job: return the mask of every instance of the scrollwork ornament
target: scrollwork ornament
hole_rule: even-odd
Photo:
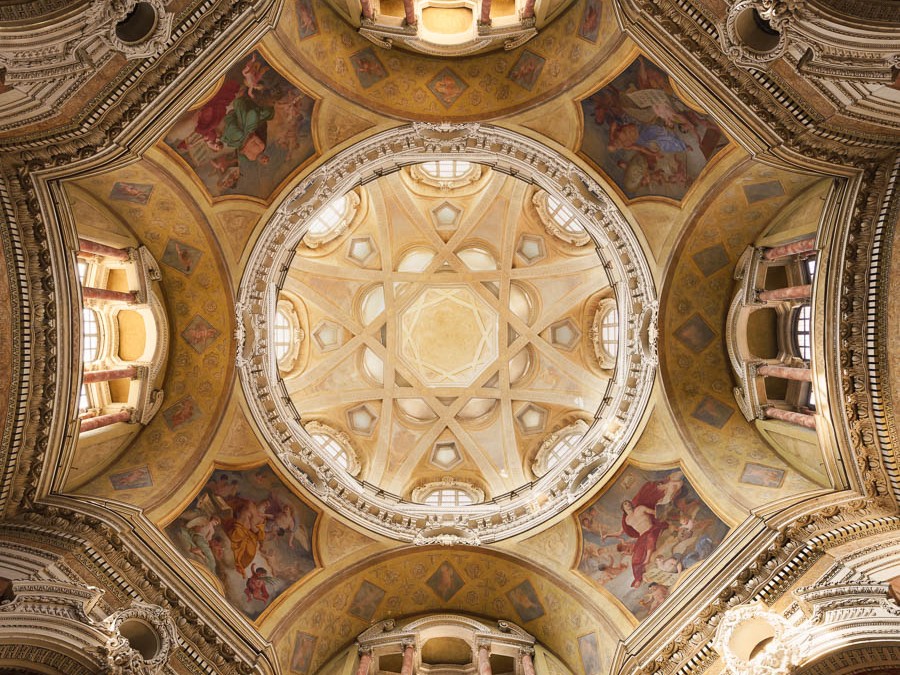
[[[789,36],[795,2],[778,0],[741,0],[730,7],[724,23],[719,31],[721,46],[724,52],[739,66],[764,70],[774,61],[783,56],[789,44]],[[741,25],[749,23],[748,13],[755,11],[761,21],[768,23],[773,37],[777,34],[777,41],[772,45],[764,49],[755,47],[748,43],[746,36],[741,36]]]
[[[735,607],[724,613],[720,619],[712,646],[723,657],[728,671],[740,675],[786,675],[800,661],[803,654],[797,631],[782,615],[769,610],[764,603],[758,601]],[[759,635],[760,639],[757,645],[752,644],[756,639],[755,635]],[[752,631],[752,636],[742,635]]]

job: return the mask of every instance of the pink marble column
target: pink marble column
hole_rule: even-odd
[[[811,236],[800,240],[786,244],[770,248],[764,250],[762,258],[769,261],[781,259],[792,256],[813,252],[815,251],[815,236]]]
[[[359,655],[359,662],[356,675],[368,675],[371,664],[373,659],[371,649],[367,650],[360,650]]]
[[[416,20],[415,11],[414,0],[403,0],[404,7],[405,13],[405,22],[407,25],[414,26],[416,25]]]
[[[773,301],[809,299],[811,295],[812,286],[809,284],[804,285],[788,287],[771,290],[759,291],[758,296],[760,301],[768,302]]]
[[[370,20],[374,20],[374,8],[372,0],[361,0],[362,10],[362,14],[363,18]]]
[[[523,675],[536,675],[531,653],[527,651],[521,651],[521,662]]]
[[[413,675],[413,669],[414,645],[410,644],[404,645],[401,671],[400,675]]]
[[[81,433],[108,426],[121,422],[131,422],[132,410],[128,409],[124,409],[116,413],[101,415],[81,420],[80,431]]]
[[[90,383],[103,382],[117,379],[134,378],[138,375],[138,368],[135,366],[128,366],[122,368],[103,370],[88,371],[84,373],[83,380],[84,384]]]
[[[529,19],[534,18],[534,12],[535,0],[526,0],[525,6],[522,13],[522,19]]]
[[[808,368],[771,365],[760,365],[756,371],[758,375],[776,377],[796,381],[811,382],[811,370]]]
[[[492,671],[489,658],[489,647],[485,644],[480,644],[478,647],[478,658],[477,662],[478,670],[478,675],[492,675]]]
[[[815,415],[781,409],[770,406],[765,406],[763,411],[767,418],[776,419],[807,428],[812,429],[816,429],[816,420]]]
[[[124,292],[88,287],[84,287],[82,290],[84,300],[85,299],[124,302],[129,304],[133,304],[137,302],[137,295],[135,291]]]
[[[490,13],[491,9],[491,0],[482,0],[481,5],[481,15],[479,20],[479,24],[484,25],[490,25],[491,23]]]
[[[79,254],[96,255],[112,259],[123,261],[128,261],[131,257],[128,249],[115,248],[85,239],[79,239]]]

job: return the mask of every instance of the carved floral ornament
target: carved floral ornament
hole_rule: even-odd
[[[275,212],[256,243],[241,282],[236,305],[237,364],[241,382],[253,416],[269,446],[301,484],[350,519],[388,537],[424,544],[487,543],[517,534],[563,510],[601,480],[628,443],[646,409],[656,371],[656,292],[647,262],[629,225],[600,185],[580,169],[538,143],[517,133],[486,125],[416,124],[385,131],[340,153],[301,180]],[[581,221],[598,246],[598,265],[605,265],[612,283],[627,279],[630,283],[615,283],[625,355],[594,421],[570,456],[534,482],[487,502],[442,509],[439,517],[431,507],[406,500],[357,479],[316,444],[300,423],[300,413],[283,393],[283,385],[267,353],[266,327],[274,317],[274,305],[285,268],[312,220],[335,198],[370,180],[412,164],[453,159],[473,162],[532,182],[577,211]]]

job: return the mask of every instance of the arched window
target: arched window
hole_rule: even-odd
[[[615,308],[604,314],[601,320],[600,335],[601,343],[604,350],[614,358],[617,356],[618,348],[618,337],[619,325],[618,310]]]
[[[77,265],[79,280],[82,286],[86,283],[87,276],[89,268],[89,263],[84,260],[78,260]]]
[[[466,160],[446,159],[421,163],[410,167],[410,177],[423,184],[442,189],[456,189],[472,184],[480,178],[482,174],[481,166]]]
[[[447,476],[443,480],[426,484],[412,491],[412,500],[417,503],[439,507],[453,507],[466,506],[484,501],[484,491],[467,482],[456,480]]]
[[[542,476],[568,457],[571,461],[571,455],[574,449],[581,441],[588,429],[587,423],[579,420],[552,433],[546,437],[537,451],[532,468],[536,476]]]
[[[546,198],[548,212],[557,225],[566,231],[572,233],[577,233],[584,232],[584,228],[577,222],[575,212],[561,201],[552,195],[548,194]]]
[[[471,170],[472,165],[469,161],[455,160],[440,160],[438,161],[426,162],[421,165],[422,171],[432,178],[437,179],[454,179],[463,177]]]
[[[312,421],[305,424],[305,428],[311,439],[322,453],[335,462],[351,476],[357,475],[360,470],[359,460],[347,434],[319,421]]]
[[[473,503],[472,497],[464,490],[457,488],[439,488],[431,491],[424,497],[423,502],[428,505],[443,507],[452,507],[470,505]]]
[[[87,308],[83,308],[82,313],[82,354],[83,362],[90,363],[97,360],[99,355],[100,341],[100,332],[98,319],[96,313],[92,310]]]
[[[291,338],[292,336],[291,323],[285,313],[280,308],[275,313],[274,332],[272,344],[276,358],[279,361],[287,354],[291,347]]]
[[[550,448],[547,455],[546,463],[547,471],[556,466],[563,457],[578,443],[583,436],[582,432],[574,432],[565,435],[554,444]]]
[[[488,271],[497,269],[497,263],[495,258],[489,251],[482,247],[478,246],[468,246],[458,251],[457,255],[468,268],[474,271]]]
[[[811,306],[808,304],[802,304],[795,313],[794,324],[794,340],[798,355],[803,359],[807,361],[811,361]]]
[[[615,367],[618,352],[619,340],[619,317],[615,298],[604,298],[600,302],[594,316],[590,334],[594,347],[595,354],[601,367],[611,369]]]
[[[354,190],[334,199],[326,205],[318,215],[310,222],[307,232],[303,238],[302,243],[309,248],[315,248],[324,243],[334,240],[342,234],[347,231],[355,217],[360,203],[360,197]]]
[[[347,470],[350,465],[347,451],[333,438],[327,434],[323,433],[316,433],[311,435],[312,438],[319,446],[323,450],[343,468]]]
[[[568,243],[580,246],[586,244],[590,241],[590,237],[582,225],[578,222],[575,210],[558,198],[540,189],[535,194],[532,201],[546,230],[555,237]]]
[[[82,384],[80,389],[79,400],[79,412],[85,412],[91,407],[89,394],[86,385]]]

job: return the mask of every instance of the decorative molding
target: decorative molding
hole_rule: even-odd
[[[238,350],[236,360],[249,409],[270,447],[301,484],[350,519],[381,534],[415,543],[489,542],[521,533],[566,508],[600,481],[628,443],[646,409],[656,371],[656,292],[648,264],[632,230],[605,190],[581,169],[523,135],[490,125],[416,124],[387,130],[341,152],[303,178],[282,202],[259,236],[245,268],[236,304]],[[265,337],[268,304],[277,293],[286,265],[309,222],[333,198],[369,180],[412,164],[453,159],[491,166],[494,170],[519,176],[552,193],[575,211],[596,242],[600,261],[608,271],[617,294],[616,303],[625,328],[617,366],[604,401],[583,440],[576,463],[558,466],[533,483],[493,500],[435,514],[429,507],[415,504],[352,477],[313,443],[300,423],[301,412],[293,407],[278,374],[272,368]],[[533,494],[545,495],[537,509]]]

